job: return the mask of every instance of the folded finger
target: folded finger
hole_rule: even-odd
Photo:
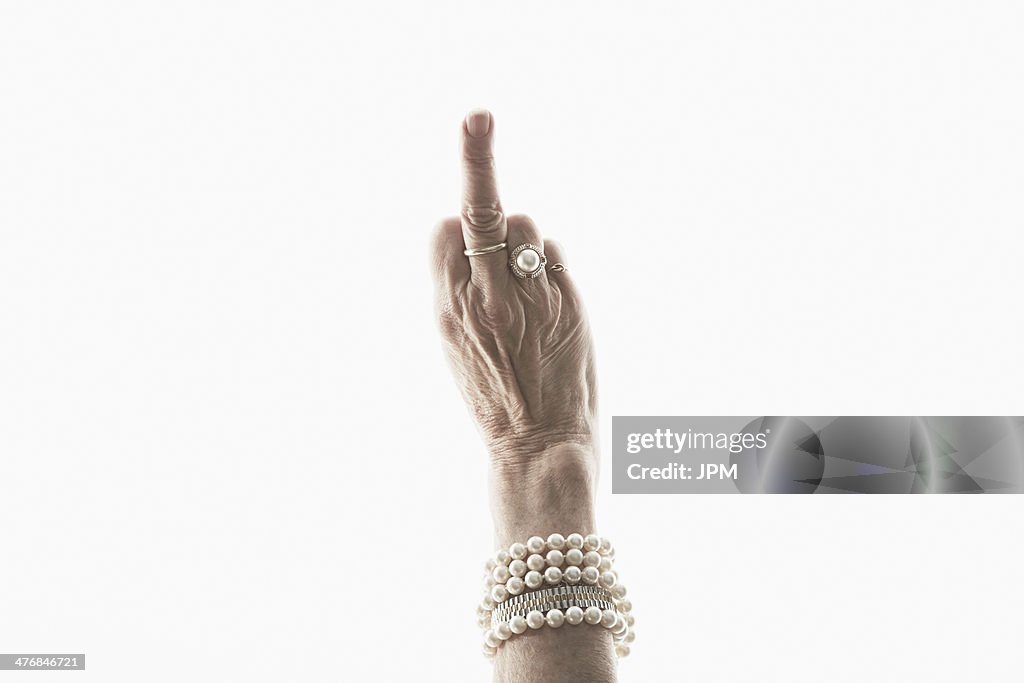
[[[457,218],[447,218],[438,223],[434,230],[431,254],[432,273],[439,293],[445,293],[457,290],[459,284],[468,281],[470,277],[470,265],[463,251],[465,247],[461,227],[461,221]]]
[[[546,257],[543,238],[538,227],[531,218],[525,215],[518,214],[507,217],[508,251],[506,257],[506,268],[512,268],[508,261],[515,259],[521,271],[527,273],[538,273],[533,277],[516,278],[525,284],[542,283],[546,277],[543,262]],[[517,251],[527,258],[516,259]],[[528,252],[533,251],[535,256]]]

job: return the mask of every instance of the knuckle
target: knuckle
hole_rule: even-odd
[[[518,227],[535,230],[537,226],[534,220],[529,215],[521,213],[514,214],[511,214],[508,218],[508,222]]]
[[[506,302],[496,298],[489,297],[479,308],[476,318],[479,322],[489,330],[493,331],[502,332],[506,331],[513,326],[516,320],[516,316],[511,306]]]
[[[430,252],[431,262],[436,284],[442,286],[451,274],[450,270],[455,254],[461,253],[463,242],[461,227],[459,219],[445,219],[436,224],[432,235]]]
[[[502,225],[504,221],[504,215],[495,205],[471,205],[464,208],[462,212],[462,217],[465,223],[472,229],[479,232],[490,232],[497,231]]]
[[[435,224],[432,239],[432,248],[435,253],[445,253],[456,245],[456,240],[461,240],[460,226],[457,219],[448,219],[446,218]]]
[[[467,148],[463,156],[466,169],[472,172],[486,173],[488,174],[494,171],[495,167],[495,158],[493,154],[490,150],[475,150]]]

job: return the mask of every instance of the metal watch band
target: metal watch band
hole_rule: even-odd
[[[612,595],[605,589],[591,585],[576,586],[563,584],[553,587],[540,589],[513,596],[496,606],[492,614],[492,624],[508,621],[513,616],[525,616],[529,611],[537,610],[545,613],[552,609],[565,610],[572,606],[577,606],[584,610],[592,606],[604,610],[608,609],[616,610]]]

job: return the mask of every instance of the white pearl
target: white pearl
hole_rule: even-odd
[[[627,598],[628,599],[622,599],[618,604],[620,609],[625,613],[629,613],[632,609],[632,605],[631,601]]]
[[[590,534],[585,537],[584,542],[583,549],[586,551],[596,551],[600,546],[600,537],[595,534]]]
[[[583,565],[589,567],[596,567],[600,564],[601,556],[595,551],[590,551],[585,553],[583,560]]]
[[[636,636],[635,632],[630,630],[626,634],[624,639],[626,643],[631,643],[635,641]]]
[[[525,575],[524,580],[527,587],[531,589],[538,589],[543,583],[543,576],[538,571],[530,571]]]
[[[546,623],[553,628],[558,628],[563,625],[565,618],[563,612],[559,609],[553,609],[548,611],[545,617]]]
[[[602,557],[600,562],[598,566],[599,570],[603,573],[611,570],[613,566],[613,559],[606,557]]]
[[[604,627],[610,629],[615,625],[617,614],[615,610],[611,609],[603,610],[600,623]]]
[[[528,552],[525,545],[517,542],[510,546],[508,551],[511,558],[515,560],[522,560],[527,556]]]
[[[546,558],[547,564],[552,567],[560,567],[564,561],[564,556],[562,552],[558,550],[552,550],[547,553]]]
[[[538,554],[534,554],[527,557],[526,564],[529,570],[540,571],[544,569],[546,565],[546,561],[543,555]]]
[[[537,610],[531,610],[526,616],[526,622],[530,629],[540,629],[546,622],[545,618],[543,613]]]
[[[565,543],[565,539],[562,535],[557,533],[552,533],[547,539],[547,546],[552,549],[556,550],[560,550],[564,547]]]
[[[583,536],[577,533],[571,533],[566,539],[566,546],[571,549],[579,549],[583,547],[584,540]]]
[[[522,634],[527,630],[528,626],[524,617],[519,615],[511,617],[508,623],[513,634]]]
[[[533,536],[528,539],[526,546],[530,553],[537,554],[543,552],[545,545],[544,539],[538,536]]]
[[[494,558],[489,558],[485,563],[485,570],[488,574],[493,570],[496,565]]]
[[[489,591],[491,587],[497,583],[492,575],[488,575],[485,579],[484,584],[485,590]]]
[[[620,644],[615,647],[615,652],[620,658],[624,658],[630,654],[630,647],[624,644]]]
[[[613,587],[616,584],[617,578],[614,572],[608,571],[601,574],[599,578],[599,585],[604,588],[609,589]]]
[[[504,550],[498,550],[495,556],[495,560],[496,564],[500,566],[507,565],[511,558],[510,554]]]
[[[498,647],[501,643],[500,639],[498,639],[493,630],[488,630],[484,636],[484,642],[490,647]]]
[[[498,603],[505,601],[510,596],[507,589],[503,584],[499,584],[492,587],[491,592],[491,597]]]
[[[485,630],[490,627],[492,621],[490,617],[486,617],[478,619],[478,625],[481,629]]]
[[[602,618],[602,612],[600,608],[593,606],[586,608],[584,615],[584,620],[591,625],[595,625],[600,623]]]
[[[495,581],[497,583],[501,584],[506,582],[511,575],[507,566],[498,564],[492,572],[492,577]]]
[[[483,605],[479,605],[476,611],[478,618],[485,618],[486,616],[489,620],[490,610],[485,608]],[[489,594],[489,587],[488,592]]]
[[[635,622],[635,617],[631,614],[626,614],[625,617],[627,623],[630,627],[634,626]]]
[[[490,646],[483,642],[482,648],[483,646],[483,652],[485,656],[490,657],[494,657],[498,649]]]
[[[600,539],[600,544],[598,550],[602,555],[608,555],[612,550],[612,545],[609,539],[602,537]]]
[[[612,588],[611,592],[614,598],[621,599],[625,597],[627,590],[624,584],[619,583]]]
[[[481,606],[487,610],[492,610],[495,606],[495,602],[489,593],[484,596],[482,601]]]
[[[617,615],[615,623],[611,629],[613,633],[618,636],[625,636],[629,628],[623,616],[621,615]]]
[[[599,573],[596,567],[587,567],[582,570],[581,575],[583,582],[594,586],[599,580]]]
[[[541,260],[539,253],[533,249],[528,248],[521,251],[516,258],[516,264],[524,273],[531,273],[535,271],[539,268]]]
[[[578,625],[583,621],[584,617],[583,609],[578,606],[572,605],[565,612],[565,620],[571,625]]]
[[[548,567],[544,573],[544,578],[547,583],[551,585],[557,585],[562,579],[562,571],[557,567]]]
[[[581,579],[581,568],[574,566],[570,566],[565,569],[563,573],[563,577],[566,582],[570,584],[577,584]]]
[[[507,622],[501,622],[494,627],[494,632],[498,639],[504,641],[509,639],[513,634],[509,625]]]
[[[564,556],[567,563],[573,566],[578,566],[583,563],[584,555],[580,549],[574,548],[567,551]]]
[[[510,562],[508,569],[509,572],[512,577],[523,577],[528,570],[527,564],[522,559],[515,559]]]
[[[524,580],[518,577],[511,577],[505,585],[507,590],[510,595],[518,595],[522,593],[526,586]]]

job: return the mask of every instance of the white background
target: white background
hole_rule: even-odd
[[[598,347],[604,441],[614,414],[1021,414],[1021,189],[1024,184],[1024,11],[1014,2],[394,3],[93,3],[34,1],[0,6],[0,652],[87,652],[85,674],[36,674],[37,680],[485,680],[474,620],[482,560],[491,549],[484,452],[447,373],[433,326],[427,247],[433,221],[458,211],[457,136],[462,115],[478,105],[495,111],[503,201],[564,243],[588,303]],[[624,681],[794,681],[1017,680],[1021,599],[1021,497],[612,497],[608,476],[600,484],[600,523],[614,541],[638,614],[638,641],[620,670]]]

